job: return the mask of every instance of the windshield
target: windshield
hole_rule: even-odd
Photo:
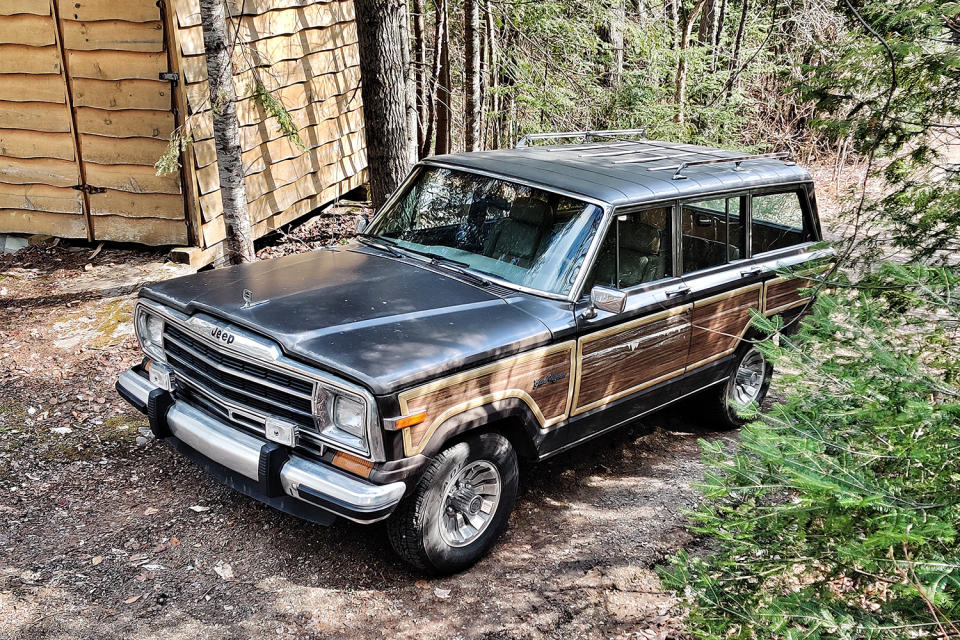
[[[370,229],[370,233],[393,241],[396,247],[417,252],[428,252],[516,285],[562,295],[568,294],[582,265],[586,253],[602,221],[603,213],[599,207],[568,197],[520,184],[467,172],[440,168],[422,169],[398,200]]]

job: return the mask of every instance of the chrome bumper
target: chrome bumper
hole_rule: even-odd
[[[232,486],[269,504],[274,503],[243,487],[276,484],[277,478],[267,478],[267,474],[279,474],[279,486],[284,494],[310,505],[361,523],[375,522],[387,518],[407,490],[404,481],[381,485],[369,483],[315,461],[290,454],[277,470],[271,471],[264,461],[266,451],[276,450],[277,446],[240,430],[184,402],[171,399],[164,416],[150,416],[151,424],[162,419],[171,436],[205,458],[251,482],[227,482]],[[153,392],[167,393],[134,370],[129,370],[121,374],[116,386],[121,395],[141,411],[149,414],[158,403],[150,399]]]

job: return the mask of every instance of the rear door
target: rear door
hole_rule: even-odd
[[[680,206],[681,246],[681,268],[692,305],[690,344],[686,360],[687,371],[691,371],[732,353],[750,326],[752,312],[761,308],[761,285],[748,265],[747,228],[746,223],[749,205],[749,194],[733,194],[683,202]]]

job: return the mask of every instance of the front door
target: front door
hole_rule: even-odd
[[[580,331],[577,348],[578,363],[571,416],[599,408],[658,383],[680,375],[685,371],[689,350],[693,305],[685,302],[685,285],[674,273],[672,249],[672,207],[660,207],[619,215],[613,220],[602,245],[584,291],[597,284],[614,287],[628,292],[625,312],[616,316],[599,310],[597,317],[589,319],[579,315]]]

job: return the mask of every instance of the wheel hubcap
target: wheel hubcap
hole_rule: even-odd
[[[728,399],[735,405],[749,405],[759,399],[765,377],[767,364],[759,350],[753,348],[742,359],[735,374],[735,379],[730,391]]]
[[[476,461],[468,464],[458,471],[446,486],[442,502],[443,512],[441,516],[440,527],[441,536],[445,543],[455,547],[465,546],[476,540],[486,529],[492,520],[498,506],[501,493],[501,478],[498,469],[488,461]]]

